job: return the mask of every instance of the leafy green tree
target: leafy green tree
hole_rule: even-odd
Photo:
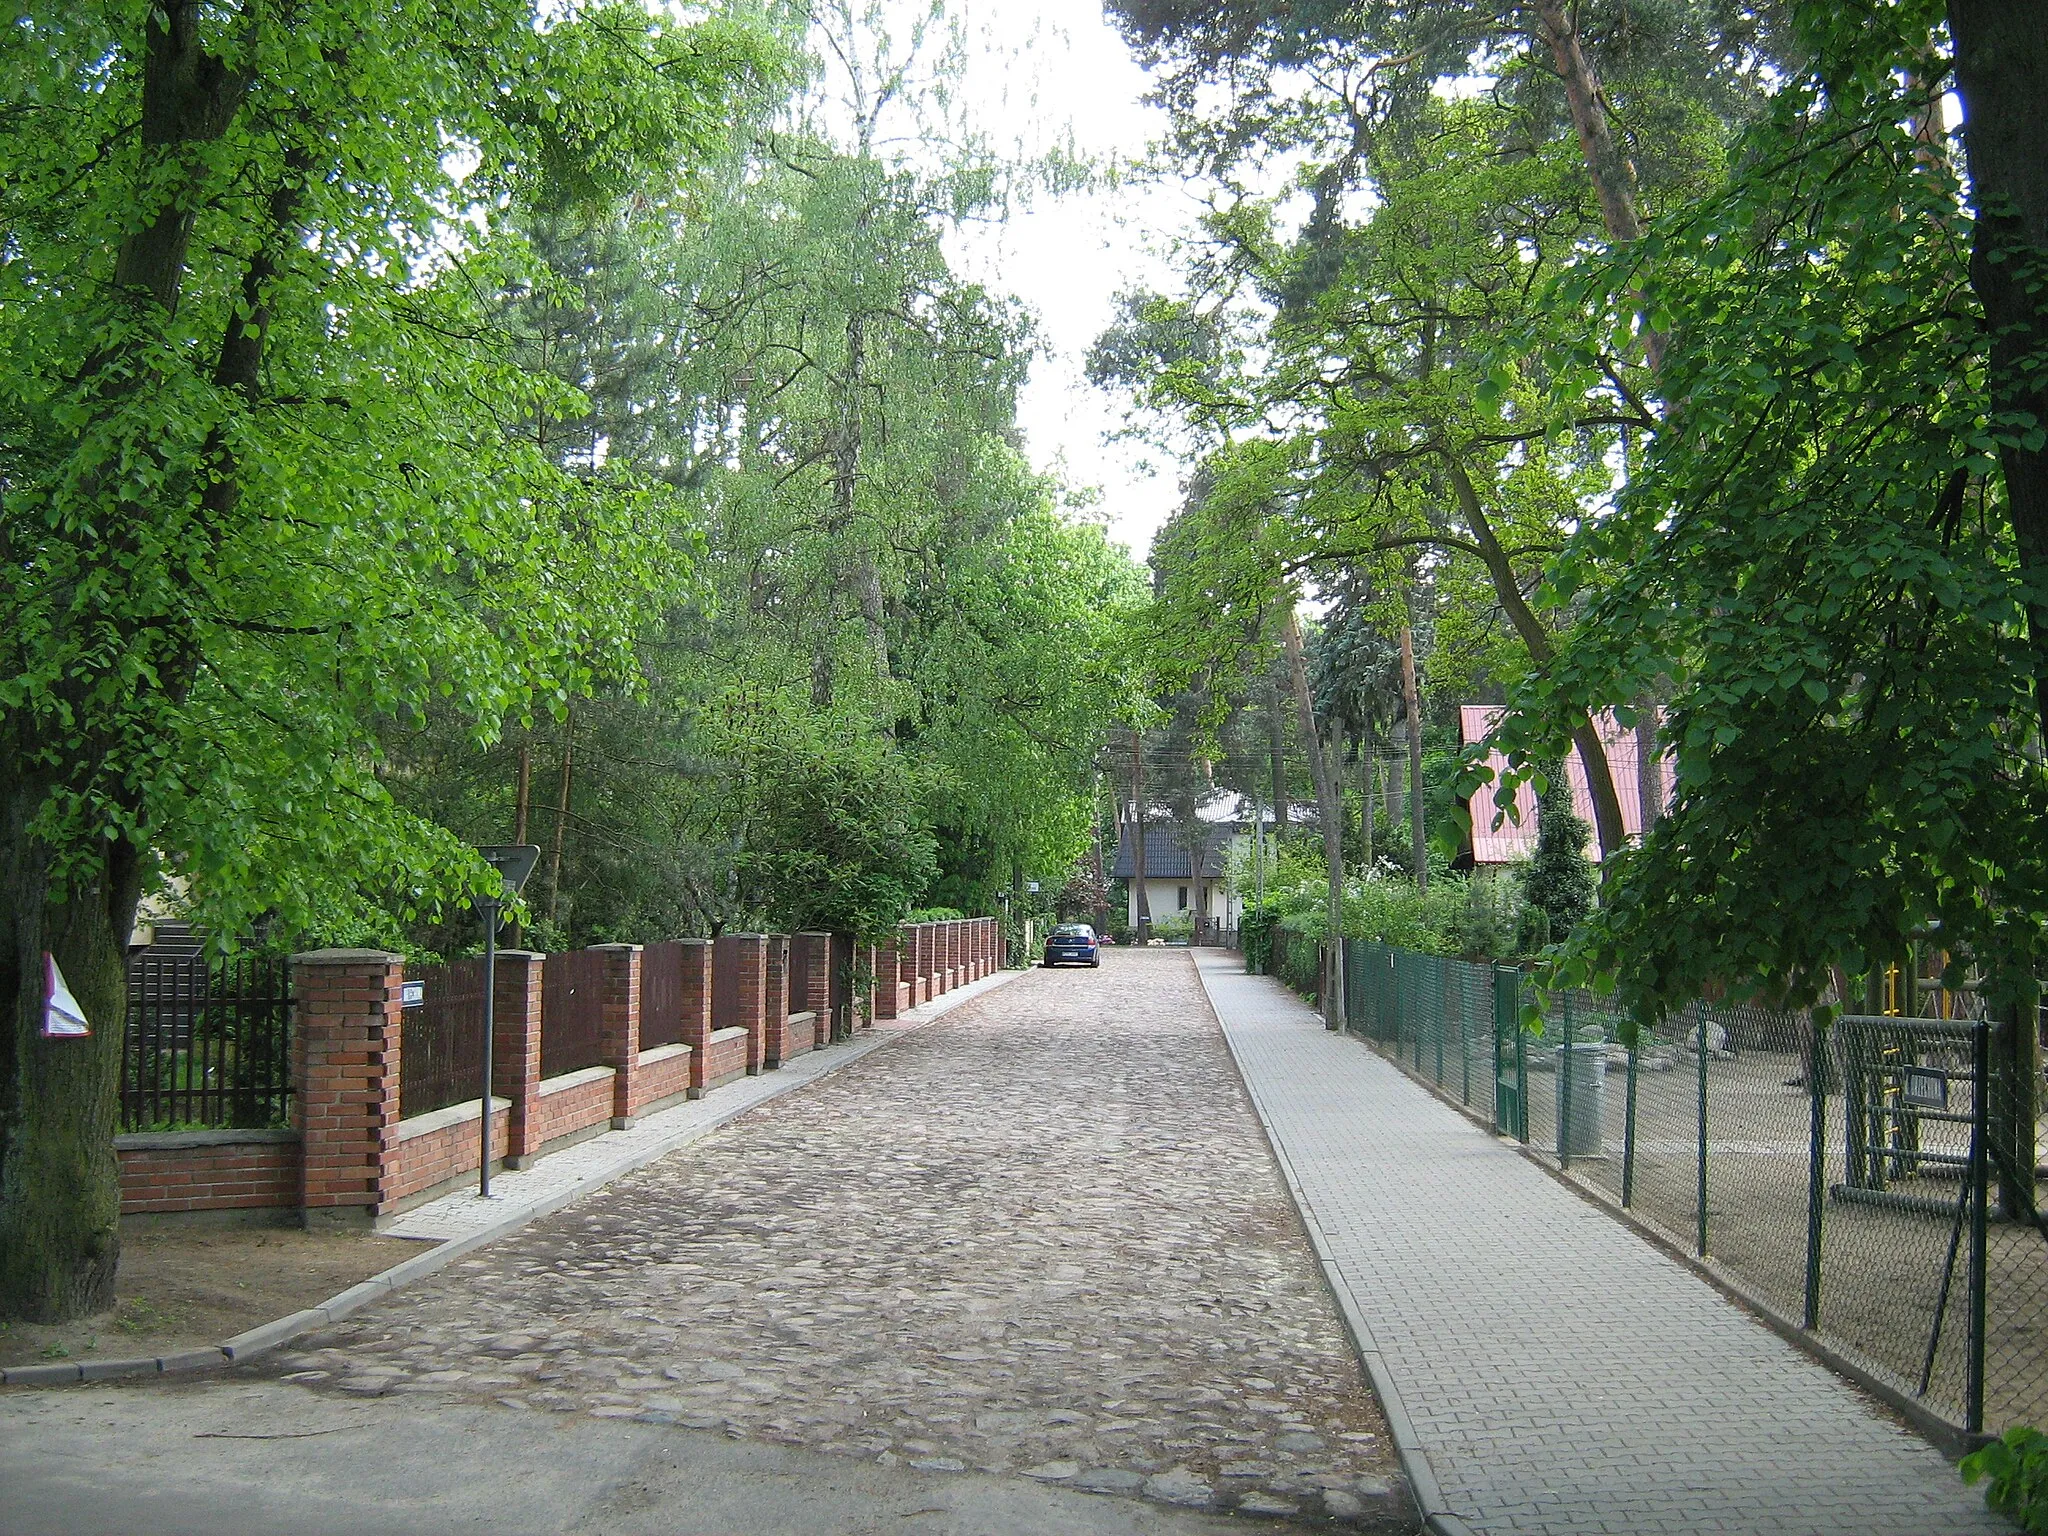
[[[570,480],[505,427],[565,398],[509,355],[487,299],[527,264],[501,216],[514,203],[560,206],[616,193],[648,162],[703,155],[721,134],[731,91],[769,55],[756,34],[721,20],[677,27],[627,3],[547,16],[516,2],[465,10],[327,3],[223,9],[172,0],[155,7],[26,15],[0,41],[11,101],[0,117],[0,377],[0,604],[0,1010],[0,1312],[55,1319],[107,1304],[119,1255],[114,1130],[127,938],[140,889],[161,865],[189,881],[226,932],[273,907],[289,928],[343,930],[387,901],[416,909],[460,895],[483,870],[447,833],[398,810],[376,771],[375,723],[445,698],[486,738],[508,710],[631,668],[632,615],[680,573],[662,508]],[[96,1029],[89,1043],[38,1039],[41,954],[58,961]],[[582,603],[600,571],[613,601]]]
[[[1551,574],[1559,597],[1585,605],[1564,665],[1529,686],[1527,724],[1510,721],[1506,742],[1533,759],[1560,711],[1637,695],[1655,674],[1671,679],[1677,795],[1672,814],[1624,864],[1583,936],[1582,965],[1614,975],[1625,1000],[1646,1017],[1680,1005],[1710,980],[1807,1004],[1838,965],[1853,974],[1892,958],[1929,919],[1995,977],[1995,990],[2031,992],[2048,881],[2037,840],[2012,835],[2048,811],[2048,782],[2029,747],[2037,722],[2029,579],[1999,469],[2003,444],[2037,427],[1997,408],[1969,269],[1974,233],[1952,161],[1926,130],[1935,6],[1848,34],[1816,9],[1816,65],[1781,91],[1743,145],[1730,186],[1616,261],[1591,263],[1558,291],[1619,327],[1645,298],[1685,342],[1666,359],[1665,387],[1685,404],[1680,430],[1662,430],[1613,514],[1590,522]]]

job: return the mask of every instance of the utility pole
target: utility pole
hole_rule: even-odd
[[[1134,727],[1131,733],[1133,784],[1132,822],[1133,872],[1136,893],[1137,943],[1148,946],[1151,936],[1151,918],[1147,885],[1145,849],[1142,732]]]
[[[1400,635],[1400,653],[1404,702],[1407,719],[1409,774],[1408,796],[1414,872],[1418,891],[1426,891],[1428,881],[1424,811],[1422,799],[1422,749],[1418,686],[1411,625],[1404,619]]]

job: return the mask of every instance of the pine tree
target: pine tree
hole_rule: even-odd
[[[1538,801],[1538,840],[1534,859],[1524,877],[1527,903],[1546,912],[1550,937],[1562,940],[1592,909],[1595,887],[1593,873],[1584,851],[1591,827],[1575,813],[1564,762],[1554,761],[1543,766],[1545,787]]]

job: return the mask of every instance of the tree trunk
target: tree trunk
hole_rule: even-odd
[[[126,1009],[126,949],[140,888],[140,865],[129,843],[116,842],[74,874],[61,900],[50,887],[51,848],[27,834],[29,823],[51,786],[20,772],[18,756],[6,763],[0,875],[0,1006],[6,1009],[0,1037],[0,1288],[0,1315],[50,1323],[111,1307],[119,1255],[119,1170],[112,1144],[119,1125],[119,1074]],[[43,955],[52,954],[93,1031],[84,1039],[41,1039]]]
[[[1536,36],[1548,48],[1565,93],[1586,170],[1594,187],[1606,230],[1613,243],[1626,244],[1642,235],[1635,168],[1613,136],[1600,83],[1582,48],[1576,22],[1577,6],[1567,7],[1563,0],[1535,0]],[[1643,335],[1646,358],[1653,373],[1661,370],[1667,338],[1645,325]]]
[[[2048,427],[2048,264],[2048,26],[2038,0],[1950,0],[1949,19],[1965,119],[1964,135],[1976,222],[1970,273],[1990,334],[1990,382],[1996,411],[2029,413],[2037,427]],[[2020,562],[2033,594],[2048,594],[2048,443],[2025,447],[2011,430],[1999,453]],[[2038,712],[2048,732],[2048,598],[2037,595],[2027,604]]]
[[[1277,844],[1288,825],[1289,809],[1285,764],[1285,727],[1279,687],[1268,677],[1268,718],[1275,839]]]
[[[1467,526],[1487,568],[1499,602],[1539,671],[1548,667],[1554,654],[1550,636],[1523,595],[1508,555],[1499,542],[1460,457],[1447,445],[1443,445],[1444,460]],[[1570,733],[1588,780],[1597,836],[1603,862],[1627,845],[1625,826],[1605,747],[1590,718],[1573,726]]]
[[[1659,737],[1659,707],[1653,697],[1645,696],[1637,701],[1637,723],[1634,731],[1637,756],[1639,819],[1644,838],[1663,815],[1664,802],[1662,749]]]
[[[1359,759],[1361,774],[1361,806],[1362,871],[1369,874],[1374,860],[1375,836],[1375,791],[1371,734],[1368,732],[1362,739]]]
[[[140,832],[62,850],[72,858],[61,890],[51,875],[60,852],[28,831],[50,796],[68,791],[67,774],[99,775],[103,759],[91,726],[96,710],[146,712],[181,699],[196,673],[198,653],[185,612],[164,612],[144,669],[118,686],[122,695],[113,706],[77,698],[64,736],[65,762],[54,777],[32,763],[28,741],[48,728],[16,708],[0,716],[0,1314],[50,1323],[110,1306],[119,1256],[119,1171],[112,1145],[119,1119],[119,1070],[126,1009],[126,950],[141,884]],[[100,375],[105,410],[119,410],[154,369],[148,357],[180,303],[198,213],[216,196],[209,146],[229,130],[249,92],[250,74],[207,51],[200,0],[164,0],[142,19],[139,105],[130,142],[104,146],[113,154],[134,153],[132,221],[112,251],[112,286],[130,307],[84,364],[86,376]],[[217,357],[215,382],[249,399],[255,391],[266,320],[261,308],[270,253],[258,252],[243,286],[251,311],[230,317]],[[40,1038],[44,952],[53,956],[93,1030],[87,1039]],[[231,453],[217,432],[207,442],[208,472],[200,502],[210,516],[233,510],[240,484]],[[143,824],[144,810],[123,782],[114,789],[130,827]],[[116,522],[131,514],[111,487],[101,497]],[[82,623],[98,617],[85,600]]]
[[[571,803],[573,771],[573,716],[565,713],[558,796],[549,865],[549,892],[548,919],[551,924],[559,921],[562,867],[565,831]]]
[[[2048,24],[2038,0],[1950,0],[1949,15],[1957,80],[1964,107],[1964,138],[1976,221],[1970,273],[1990,331],[1990,383],[1996,411],[2028,413],[2037,432],[2031,449],[2010,429],[1999,453],[2019,558],[2031,595],[2027,610],[2038,716],[2048,736],[2048,598],[2048,501],[2048,446],[2038,435],[2048,424]],[[2041,1083],[2031,1007],[2003,1031],[2004,1119],[2014,1166],[2001,1178],[2001,1198],[2012,1207],[2033,1194],[2034,1129]]]
[[[1341,1030],[1346,1020],[1343,955],[1343,895],[1344,887],[1342,805],[1333,774],[1316,727],[1298,623],[1291,601],[1285,613],[1283,635],[1300,730],[1308,753],[1322,827],[1328,883],[1328,933],[1323,1000],[1326,1026]]]
[[[1426,892],[1428,879],[1424,804],[1422,794],[1422,747],[1419,691],[1411,626],[1404,622],[1400,634],[1400,651],[1404,705],[1407,716],[1409,791],[1408,802],[1414,875],[1418,891]]]

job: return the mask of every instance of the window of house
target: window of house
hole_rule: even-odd
[[[1188,886],[1178,886],[1178,908],[1183,911],[1187,910],[1189,893]]]

